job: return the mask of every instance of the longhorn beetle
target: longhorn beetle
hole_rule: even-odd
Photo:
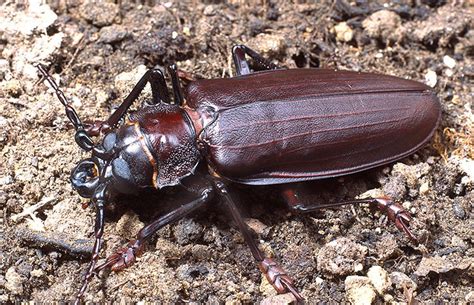
[[[321,209],[353,204],[367,203],[375,206],[387,214],[389,219],[412,240],[417,240],[408,228],[410,216],[401,206],[386,198],[362,199],[321,205],[300,201],[294,182],[342,176],[389,163],[411,154],[427,143],[432,136],[440,119],[440,104],[434,93],[425,84],[392,76],[325,69],[282,69],[244,45],[237,45],[232,50],[237,76],[232,78],[193,80],[182,90],[176,65],[168,66],[174,98],[172,102],[167,89],[163,72],[157,68],[147,71],[123,102],[107,120],[83,124],[63,93],[44,67],[38,64],[39,71],[55,92],[75,130],[75,140],[82,149],[92,153],[91,157],[79,162],[71,172],[72,187],[83,197],[88,198],[96,210],[95,239],[92,258],[76,301],[80,301],[93,274],[105,268],[119,270],[131,265],[142,251],[144,242],[159,229],[190,214],[216,197],[227,207],[250,249],[261,271],[278,293],[291,292],[299,301],[303,300],[291,277],[279,265],[260,250],[240,214],[228,189],[232,183],[254,185],[282,184],[282,194],[293,211],[305,213]],[[113,194],[136,194],[146,188],[162,189],[176,186],[188,179],[195,180],[194,199],[157,218],[143,228],[134,240],[98,265],[98,260],[104,228],[104,209]],[[150,104],[129,115],[128,121],[121,123],[133,103],[137,99],[147,83],[151,84],[152,98]],[[246,56],[266,71],[252,72]],[[92,136],[105,135],[100,143],[94,142]],[[195,171],[199,163],[204,164],[205,171]]]

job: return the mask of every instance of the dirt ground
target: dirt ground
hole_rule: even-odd
[[[229,54],[233,44],[245,43],[281,65],[292,68],[323,67],[383,73],[425,82],[434,88],[442,104],[442,121],[431,143],[415,154],[398,162],[360,174],[314,183],[315,200],[323,202],[353,198],[362,194],[386,194],[402,204],[414,218],[412,228],[420,240],[419,246],[412,243],[380,214],[365,207],[344,208],[303,216],[291,215],[269,187],[245,188],[234,185],[234,191],[239,194],[242,209],[265,251],[274,256],[295,279],[296,285],[308,302],[397,303],[474,303],[474,233],[474,122],[473,107],[474,50],[473,7],[470,1],[419,0],[379,1],[359,0],[294,4],[289,1],[215,1],[166,2],[146,5],[104,2],[97,4],[78,1],[52,1],[50,6],[8,1],[0,6],[0,201],[3,225],[0,241],[0,303],[32,300],[44,302],[71,300],[79,288],[91,251],[94,211],[81,209],[82,200],[69,184],[70,171],[78,161],[87,157],[74,142],[73,131],[58,100],[44,84],[34,85],[39,76],[33,64],[42,63],[48,67],[83,119],[105,118],[123,99],[146,69],[176,62],[180,69],[209,79],[235,75]],[[88,301],[143,301],[229,303],[284,303],[292,300],[288,295],[278,297],[261,276],[242,238],[217,201],[193,216],[163,229],[149,242],[146,252],[135,265],[120,273],[103,272],[93,280],[86,295]],[[176,196],[171,190],[139,197],[120,197],[107,212],[103,258],[128,241],[156,213],[163,213]]]

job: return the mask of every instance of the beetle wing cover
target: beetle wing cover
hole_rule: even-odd
[[[439,101],[430,88],[418,82],[385,75],[318,69],[296,69],[256,73],[229,79],[202,80],[192,83],[187,89],[187,102],[189,107],[197,109],[205,107],[214,109],[217,119],[204,128],[200,138],[207,146],[208,161],[215,172],[234,181],[249,184],[271,184],[325,178],[349,174],[385,164],[404,157],[416,151],[430,139],[436,128],[440,115]]]

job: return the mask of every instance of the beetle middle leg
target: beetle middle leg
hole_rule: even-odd
[[[305,202],[301,199],[307,191],[303,188],[295,186],[284,186],[282,189],[282,194],[288,206],[294,211],[298,213],[309,213],[328,208],[334,208],[347,205],[369,204],[376,207],[389,217],[387,218],[395,224],[398,229],[409,237],[411,241],[417,243],[418,241],[414,234],[409,230],[408,226],[411,218],[408,212],[401,206],[388,198],[377,198],[357,199],[332,203],[320,204]]]
[[[293,280],[272,258],[266,257],[264,253],[259,249],[257,244],[252,236],[250,229],[245,223],[238,209],[223,182],[217,180],[215,183],[216,190],[222,198],[238,227],[254,258],[257,262],[260,270],[265,276],[269,282],[279,294],[285,293],[289,292],[293,294],[297,301],[303,301],[303,297],[299,293],[295,286]]]
[[[237,75],[246,75],[251,73],[248,61],[246,59],[246,55],[253,59],[262,69],[269,70],[279,69],[281,68],[274,64],[269,60],[250,48],[244,45],[237,45],[232,48],[232,55]]]

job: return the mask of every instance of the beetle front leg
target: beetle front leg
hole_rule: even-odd
[[[407,235],[412,242],[418,243],[418,241],[414,234],[408,228],[411,217],[407,211],[401,206],[388,198],[374,198],[360,199],[338,202],[323,204],[308,203],[301,200],[305,191],[295,187],[284,186],[282,193],[285,201],[292,210],[299,213],[309,213],[328,208],[334,208],[346,205],[370,204],[376,207],[387,215],[388,219],[395,224],[395,225],[399,230]]]
[[[281,68],[274,64],[269,60],[265,58],[261,55],[255,51],[244,45],[237,45],[232,48],[232,55],[237,75],[246,75],[251,73],[248,61],[246,59],[246,55],[253,59],[260,67],[266,70],[270,70],[281,69]]]
[[[265,276],[269,282],[279,294],[287,293],[291,292],[299,303],[304,300],[294,285],[294,281],[272,258],[266,257],[264,253],[260,250],[251,233],[249,228],[245,223],[238,209],[223,182],[219,181],[215,181],[216,190],[222,197],[224,201],[246,242],[250,249],[253,256],[257,262],[260,270]]]
[[[198,198],[190,202],[185,204],[174,210],[166,214],[161,216],[144,227],[140,230],[135,240],[131,240],[126,247],[120,249],[107,258],[105,262],[97,266],[94,270],[95,274],[99,271],[110,267],[114,271],[120,271],[130,266],[135,262],[136,258],[142,254],[145,241],[149,239],[153,234],[166,225],[171,224],[185,217],[200,207],[212,200],[214,192],[212,186],[203,190]]]

